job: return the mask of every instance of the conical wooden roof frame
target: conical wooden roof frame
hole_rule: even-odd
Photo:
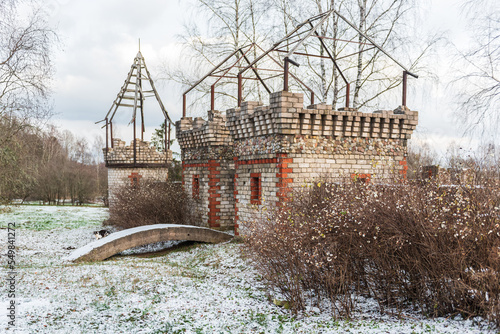
[[[144,102],[146,98],[155,96],[165,119],[164,125],[165,141],[165,151],[170,150],[170,146],[171,128],[173,123],[166,110],[156,89],[155,85],[139,47],[139,50],[136,56],[125,81],[111,107],[103,120],[98,122],[105,122],[106,134],[106,147],[105,152],[107,165],[107,156],[109,148],[109,139],[111,139],[111,149],[114,145],[113,134],[113,120],[119,108],[133,108],[132,118],[128,124],[133,124],[133,166],[137,166],[137,151],[136,120],[139,111],[141,119],[141,140],[143,140],[143,135],[145,131],[144,116]],[[149,83],[151,89],[144,90],[143,81]]]
[[[119,107],[129,107],[133,108],[133,113],[132,118],[129,124],[135,122],[138,110],[140,111],[142,123],[144,120],[144,100],[148,97],[155,97],[161,109],[166,121],[173,123],[168,114],[155,87],[154,82],[148,70],[143,55],[139,49],[125,81],[105,118],[111,123]],[[143,80],[146,80],[151,85],[151,90],[144,91],[142,87]],[[127,101],[133,101],[133,104],[124,102]],[[146,94],[154,94],[149,96]]]

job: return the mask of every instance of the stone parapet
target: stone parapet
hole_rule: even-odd
[[[172,151],[167,149],[167,152],[160,152],[153,146],[149,142],[136,139],[136,164],[166,164],[172,160]],[[125,142],[117,138],[113,138],[113,147],[109,147],[106,152],[106,148],[103,149],[105,160],[107,165],[120,164],[134,164],[134,143],[133,139],[128,147]]]
[[[176,136],[182,150],[204,147],[221,146],[232,146],[232,138],[230,137],[230,133],[226,126],[225,118],[217,111],[209,111],[209,119],[205,121],[203,118],[198,117],[193,120],[192,117],[183,117],[180,121],[176,122]]]
[[[393,111],[377,111],[373,113],[366,113],[355,111],[334,111],[330,105],[318,104],[303,108],[303,94],[286,92],[271,93],[270,106],[264,106],[257,103],[246,102],[242,104],[241,108],[227,110],[227,125],[234,140],[241,140],[269,135],[288,135],[338,137],[383,138],[398,139],[409,139],[418,122],[418,112],[412,111],[405,107],[399,107]]]

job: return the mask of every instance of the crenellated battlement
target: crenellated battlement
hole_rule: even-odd
[[[165,165],[172,160],[172,151],[167,149],[167,152],[160,152],[148,142],[140,139],[136,139],[136,156],[134,162],[134,143],[133,139],[128,147],[125,142],[118,138],[113,138],[113,146],[108,148],[104,148],[103,151],[105,157],[105,161],[108,166],[117,165],[127,165],[154,164]]]
[[[278,92],[271,94],[270,106],[264,106],[256,102],[244,102],[240,108],[227,110],[227,125],[234,140],[239,140],[268,135],[322,136],[335,138],[342,137],[409,139],[418,122],[418,112],[400,107],[393,111],[376,111],[372,113],[366,113],[355,111],[333,110],[331,105],[321,104],[312,105],[307,108],[303,108],[303,93]]]
[[[182,150],[204,147],[215,146],[232,146],[232,139],[226,125],[225,117],[218,111],[210,111],[208,121],[198,116],[194,120],[190,117],[184,117],[176,123],[176,133],[177,139]]]

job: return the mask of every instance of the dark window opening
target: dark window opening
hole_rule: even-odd
[[[200,197],[200,184],[199,175],[195,175],[193,176],[192,187],[192,198],[195,199],[199,199]]]
[[[131,182],[131,186],[133,189],[137,189],[139,186],[139,182],[141,177],[143,176],[138,173],[130,173],[132,174],[127,177],[129,178]]]
[[[261,203],[261,185],[260,174],[256,174],[252,173],[251,175],[250,184],[251,192],[251,196],[250,200],[251,204],[256,204],[260,205]]]

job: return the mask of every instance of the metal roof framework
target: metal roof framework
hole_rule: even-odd
[[[249,66],[253,63],[250,59],[250,55],[255,52],[263,53],[265,50],[255,43],[251,43],[240,48],[231,53],[223,60],[183,93],[183,117],[186,117],[186,95],[207,79],[212,78],[211,91],[211,110],[215,110],[215,88],[223,79],[238,80],[238,106],[240,106],[242,101],[242,94],[243,80],[251,80],[258,81],[266,91],[270,94],[271,90],[266,81],[282,75],[284,68],[282,62],[276,57],[271,54],[267,54],[267,59],[274,67],[274,68],[268,64],[258,68],[256,65]],[[303,89],[309,91],[312,95],[314,100],[314,91],[297,77],[292,74],[291,75]],[[251,73],[244,76],[240,74],[240,70],[245,69],[251,69]]]
[[[211,86],[211,109],[214,110],[214,103],[215,85],[223,78],[238,79],[238,108],[243,101],[243,90],[244,80],[258,80],[268,93],[271,93],[264,81],[279,76],[283,76],[283,91],[289,91],[289,77],[295,79],[303,89],[309,91],[311,104],[314,104],[314,91],[290,71],[290,64],[298,67],[299,63],[292,58],[295,56],[316,57],[330,60],[338,71],[345,84],[346,90],[345,107],[350,108],[350,83],[337,62],[342,59],[354,56],[370,50],[377,49],[385,55],[396,64],[403,69],[402,90],[402,105],[406,106],[407,76],[419,77],[412,73],[379,45],[374,40],[358,29],[355,25],[334,9],[312,17],[297,25],[293,30],[266,51],[256,44],[247,45],[233,52],[187,90],[183,93],[183,116],[186,117],[186,95],[203,81],[210,77],[218,78]],[[337,16],[359,34],[351,40],[344,40],[322,35],[318,31],[328,18],[334,15]],[[360,36],[364,38],[363,47],[360,51],[334,57],[323,40],[334,40],[358,44],[354,39]],[[304,44],[310,38],[318,39],[327,55],[322,55],[304,51]],[[249,52],[253,47],[263,52],[251,62],[248,58]],[[280,70],[276,75],[276,69],[261,67],[264,62],[270,60],[276,64]],[[235,69],[240,69],[237,73],[231,70]],[[265,74],[271,70],[272,75]],[[286,53],[281,59],[282,53]]]

